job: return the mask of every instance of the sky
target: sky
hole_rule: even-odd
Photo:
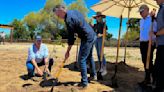
[[[14,20],[12,19],[17,19],[22,20],[28,13],[33,12],[39,12],[39,10],[40,10],[45,6],[46,0],[0,0],[1,1],[0,4],[0,24],[9,24]],[[113,34],[113,38],[118,38],[119,22],[120,20],[117,18],[111,17],[107,17],[106,19],[108,28],[108,32]],[[96,14],[90,7],[95,4],[99,2],[101,0],[84,0],[87,2],[85,2],[87,6],[87,7],[89,10],[88,17],[91,17]],[[126,30],[126,23],[127,19],[123,19],[123,23],[122,34],[124,34]],[[3,31],[7,34],[9,34],[10,30],[2,28],[0,28],[0,32]],[[67,5],[71,4],[73,2],[77,0],[64,0]]]

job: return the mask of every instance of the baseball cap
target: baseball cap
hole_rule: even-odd
[[[143,6],[142,4],[139,8],[138,12],[142,12],[146,9],[150,9],[149,8],[148,6],[144,4]]]
[[[38,35],[35,37],[35,40],[42,40],[42,37]]]

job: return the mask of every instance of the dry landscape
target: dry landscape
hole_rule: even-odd
[[[55,86],[54,88],[54,92],[111,92],[109,91],[114,90],[117,92],[138,92],[137,89],[138,89],[137,82],[138,82],[142,81],[144,76],[143,67],[141,60],[139,48],[127,48],[127,61],[125,66],[122,62],[118,64],[118,73],[117,77],[118,83],[119,88],[113,88],[109,85],[111,85],[111,77],[113,76],[114,72],[114,65],[116,54],[116,48],[114,47],[106,47],[104,51],[105,51],[106,60],[109,62],[107,64],[108,74],[105,76],[103,81],[91,82],[88,87],[87,89],[83,90],[80,89],[76,86],[72,84],[74,84],[80,82],[80,72],[76,71],[73,70],[73,65],[76,60],[76,47],[75,45],[72,49],[70,58],[67,61],[65,65],[66,65],[61,74],[59,78],[60,84],[59,86]],[[49,92],[51,88],[51,86],[41,87],[40,84],[42,80],[42,78],[35,78],[39,81],[29,80],[23,80],[22,77],[23,76],[27,74],[26,65],[27,53],[28,47],[32,44],[30,43],[15,43],[11,44],[7,43],[6,45],[0,45],[0,62],[1,60],[0,69],[0,92]],[[55,45],[47,44],[49,49],[50,53],[54,47],[56,51],[57,52],[52,54],[52,56],[55,60],[55,64],[53,66],[52,72],[52,76],[55,76],[55,74],[58,70],[61,62],[63,60],[67,45],[64,47],[60,45]],[[120,52],[119,61],[122,61],[123,59],[124,52],[124,48],[120,48]],[[94,50],[94,60],[97,61],[97,55],[95,49]]]

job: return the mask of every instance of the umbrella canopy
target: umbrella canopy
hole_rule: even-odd
[[[96,4],[91,7],[94,11],[98,12],[98,11],[105,15],[110,16],[121,18],[128,18],[129,21],[129,18],[141,18],[140,13],[138,11],[140,6],[144,4],[145,4],[150,8],[148,9],[153,10],[155,8],[157,10],[159,6],[158,6],[154,0],[101,0],[100,2]],[[127,27],[126,35],[125,44],[124,60],[125,63],[126,59],[126,49],[127,45],[128,31],[128,25]],[[118,38],[120,38],[119,36]]]
[[[144,4],[148,5],[149,9],[152,10],[154,8],[156,8],[157,10],[158,6],[154,0],[101,0],[100,2],[96,4],[91,7],[94,11],[98,12],[98,11],[102,12],[102,14],[109,16],[118,17],[118,18],[122,15],[123,18],[141,18],[141,17],[138,11],[139,7]]]

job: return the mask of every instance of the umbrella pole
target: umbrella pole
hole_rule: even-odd
[[[117,46],[117,53],[115,67],[115,72],[113,76],[112,77],[112,86],[114,87],[118,87],[116,73],[117,75],[117,71],[118,61],[119,52],[120,44],[120,38],[122,26],[122,14],[120,18],[120,23],[119,32]]]
[[[128,27],[129,21],[129,20],[131,8],[129,8],[128,11],[128,19],[127,28],[125,40],[125,44],[124,57],[124,61],[122,62],[126,63],[126,51],[127,47],[128,35],[129,25]]]

